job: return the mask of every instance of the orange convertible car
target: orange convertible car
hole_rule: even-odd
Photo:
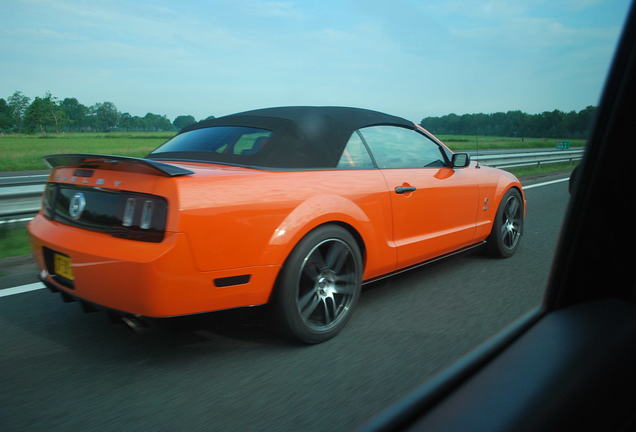
[[[307,343],[321,342],[337,334],[349,319],[359,297],[361,284],[486,242],[491,253],[503,257],[511,256],[518,246],[523,227],[525,200],[519,180],[507,172],[473,163],[466,153],[454,153],[430,133],[405,119],[369,110],[341,107],[284,107],[255,110],[199,122],[185,129],[144,158],[83,154],[52,155],[45,158],[53,169],[45,191],[41,211],[28,226],[42,281],[66,300],[78,299],[87,310],[99,306],[129,317],[169,317],[270,303],[275,317],[289,334]]]

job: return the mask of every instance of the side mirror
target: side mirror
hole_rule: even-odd
[[[452,157],[451,164],[453,168],[462,168],[467,167],[470,163],[470,157],[468,153],[454,153]]]

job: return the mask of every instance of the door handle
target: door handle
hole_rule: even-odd
[[[400,194],[412,192],[416,190],[416,187],[415,187],[398,186],[394,189],[397,194]]]

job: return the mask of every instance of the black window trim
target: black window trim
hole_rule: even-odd
[[[257,165],[250,165],[225,162],[209,161],[205,161],[194,159],[166,157],[157,157],[152,159],[155,160],[168,161],[212,165],[220,165],[232,167],[244,168],[263,171],[274,172],[289,172],[320,171],[353,171],[350,169],[346,169],[335,167],[322,167],[300,168],[291,168],[269,167]],[[372,170],[377,168],[362,169],[353,169],[354,170]]]
[[[362,135],[359,129],[356,128],[347,142],[347,146],[349,141],[354,134],[358,136],[362,142],[372,163],[373,168],[353,168],[353,170],[362,170],[379,169],[378,165],[366,141]],[[340,157],[342,159],[342,155],[346,149],[346,144]],[[340,170],[352,170],[348,169],[338,168]],[[372,127],[374,126],[369,126]]]
[[[436,144],[440,149],[445,159],[445,161],[448,167],[452,167],[451,161],[453,152],[449,148],[433,135],[425,132],[416,127],[414,131],[423,135],[428,138]],[[450,156],[449,154],[450,151]]]

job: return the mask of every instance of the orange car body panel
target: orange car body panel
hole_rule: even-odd
[[[93,303],[124,312],[153,317],[167,317],[268,303],[281,267],[295,246],[309,231],[325,223],[339,223],[354,231],[361,242],[365,263],[363,279],[368,280],[484,240],[489,235],[499,200],[509,188],[516,187],[523,194],[521,186],[515,176],[489,167],[443,168],[380,170],[335,170],[274,171],[201,163],[172,162],[193,171],[195,175],[172,178],[98,168],[90,179],[73,178],[74,167],[53,169],[49,181],[97,188],[96,180],[101,179],[100,188],[148,193],[165,197],[169,203],[165,239],[157,244],[113,237],[109,234],[90,231],[47,219],[41,212],[29,224],[34,255],[44,278],[59,290]],[[43,252],[45,247],[70,256],[74,278],[74,290],[59,284],[48,274]],[[248,283],[223,287],[215,287],[215,279],[250,274]],[[393,188],[405,184],[416,186],[416,192],[398,195]]]

